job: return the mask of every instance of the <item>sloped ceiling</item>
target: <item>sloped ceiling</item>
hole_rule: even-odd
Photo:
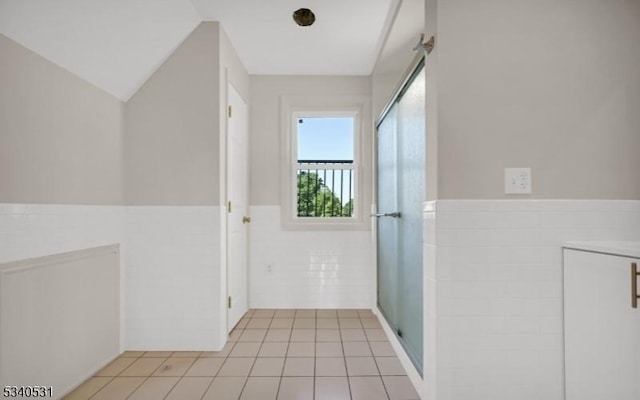
[[[0,33],[116,97],[124,101],[128,100],[202,20],[189,0],[0,0]]]
[[[335,75],[366,75],[371,73],[393,13],[399,0],[128,0],[0,0],[0,32],[8,37],[123,101],[128,100],[193,30],[203,20],[220,21],[247,70],[252,74]],[[304,28],[295,25],[291,17],[293,11],[301,7],[311,8],[318,19],[313,26]]]

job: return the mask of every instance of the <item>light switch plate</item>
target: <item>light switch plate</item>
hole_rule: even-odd
[[[531,185],[531,168],[505,168],[505,194],[532,194]]]

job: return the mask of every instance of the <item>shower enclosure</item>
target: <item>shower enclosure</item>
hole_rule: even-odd
[[[407,78],[385,110],[377,125],[377,197],[376,202],[378,301],[378,306],[418,371],[422,374],[423,362],[423,284],[422,209],[425,198],[425,132],[426,118],[424,57],[411,68]]]

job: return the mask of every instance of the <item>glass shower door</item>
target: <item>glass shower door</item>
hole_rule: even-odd
[[[378,299],[379,307],[418,370],[422,373],[423,359],[423,286],[422,207],[425,197],[425,79],[424,65],[420,64],[379,125],[377,135],[377,213]]]

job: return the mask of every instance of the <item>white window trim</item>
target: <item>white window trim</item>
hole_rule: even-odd
[[[365,185],[365,180],[370,178],[370,168],[367,168],[370,163],[370,151],[366,151],[369,133],[366,127],[370,125],[369,99],[364,96],[338,96],[327,97],[307,96],[282,96],[281,101],[281,130],[282,134],[281,181],[281,220],[283,229],[298,230],[369,230],[371,225],[369,214],[364,211],[370,209],[370,185]],[[296,191],[297,183],[297,140],[294,127],[297,120],[302,115],[307,116],[353,116],[355,121],[354,132],[354,213],[353,217],[333,217],[329,218],[297,217],[297,195]]]

